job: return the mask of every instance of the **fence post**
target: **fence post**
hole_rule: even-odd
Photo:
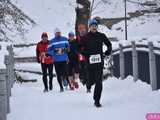
[[[138,79],[138,57],[136,49],[135,41],[132,41],[132,59],[133,73],[134,81],[137,81]]]
[[[11,71],[10,75],[11,73],[11,86],[12,88],[15,81],[15,77],[14,66],[15,61],[14,60],[14,55],[13,48],[10,44],[10,46],[7,46],[7,49],[9,53],[10,60],[10,64],[11,68],[10,66]]]
[[[7,96],[7,113],[11,112],[10,111],[10,103],[8,102],[10,102],[9,98],[11,95],[11,69],[10,62],[10,58],[7,54],[5,57],[5,61],[4,62],[6,66],[6,82]]]
[[[150,73],[150,81],[152,88],[152,90],[157,90],[157,77],[156,74],[157,76],[156,66],[156,62],[155,55],[153,49],[153,43],[151,42],[148,43],[149,49],[149,59]]]
[[[110,60],[112,66],[111,71],[111,76],[115,75],[113,74],[114,68],[113,57],[113,53],[111,51],[111,55]]]
[[[120,61],[119,59],[120,63],[120,78],[123,79],[125,78],[125,70],[124,57],[123,47],[122,44],[119,44],[120,52],[119,53],[119,57]]]
[[[0,69],[0,120],[6,120],[7,118],[6,114],[7,116],[7,94],[6,79],[6,69]]]

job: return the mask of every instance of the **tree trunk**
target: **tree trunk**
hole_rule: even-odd
[[[89,0],[76,0],[77,5],[76,10],[76,25],[75,26],[76,34],[78,34],[78,30],[77,32],[78,28],[77,30],[78,26],[78,25],[82,24],[86,25],[87,28],[88,26],[88,21],[90,17],[90,4],[91,4]]]

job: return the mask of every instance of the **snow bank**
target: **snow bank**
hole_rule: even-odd
[[[15,57],[31,57],[36,56],[36,46],[32,46],[30,47],[26,47],[18,48],[14,48]]]
[[[41,72],[41,65],[37,63],[16,63],[15,65],[15,69],[20,70],[25,70],[37,72]]]

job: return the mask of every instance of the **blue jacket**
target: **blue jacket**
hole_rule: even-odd
[[[68,52],[67,54],[69,46],[69,42],[68,42],[67,38],[60,36],[62,37],[56,37],[52,39],[51,40],[48,47],[48,54],[53,57],[54,62],[61,62],[69,60],[68,59]]]

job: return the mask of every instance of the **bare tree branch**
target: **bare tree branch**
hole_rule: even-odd
[[[93,11],[103,2],[101,1],[100,1],[93,7]]]

